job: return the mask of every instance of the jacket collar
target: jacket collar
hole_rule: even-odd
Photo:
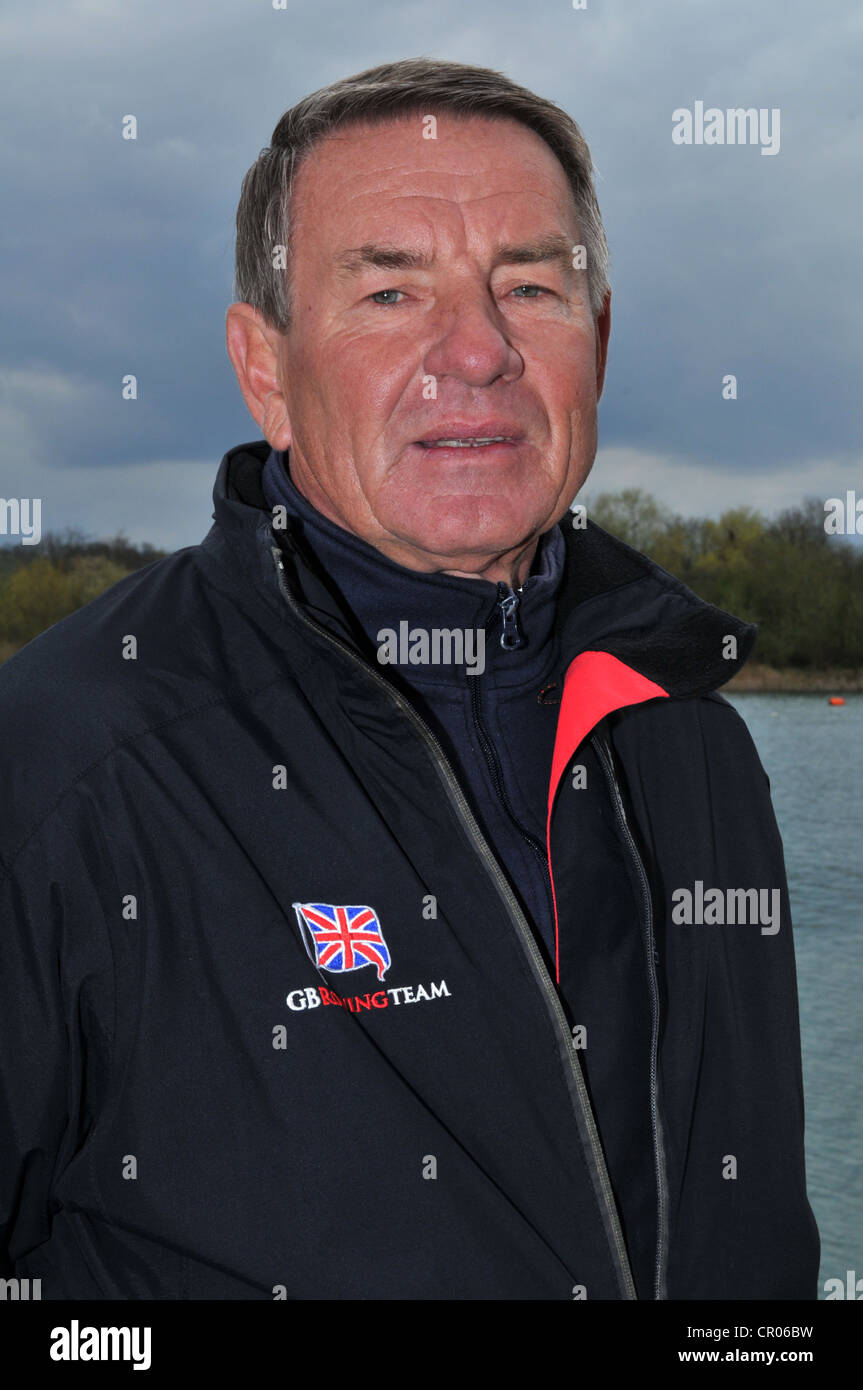
[[[509,585],[481,579],[411,570],[387,557],[380,550],[322,515],[298,490],[290,475],[290,458],[272,450],[263,471],[262,488],[269,504],[291,518],[364,631],[369,659],[377,662],[383,633],[397,651],[393,664],[399,676],[410,685],[432,691],[451,687],[463,691],[464,663],[405,661],[411,632],[453,630],[483,634],[480,668],[485,684],[502,689],[519,688],[549,678],[555,653],[554,633],[558,591],[563,578],[565,542],[557,526],[540,538],[531,572],[518,590],[515,616],[510,619],[510,629],[518,638],[518,644],[509,649],[500,641],[505,631],[502,605],[512,593]]]
[[[558,603],[557,625],[567,683],[572,691],[574,677],[608,680],[609,674],[625,668],[624,682],[612,681],[621,697],[638,686],[641,700],[657,695],[688,697],[714,692],[743,666],[753,647],[758,628],[704,601],[659,566],[589,520],[585,529],[574,529],[566,517],[560,524],[567,548]],[[364,635],[295,526],[275,531],[261,485],[261,477],[271,446],[260,440],[234,447],[222,458],[214,488],[214,525],[203,543],[208,549],[226,551],[260,598],[285,615],[271,550],[275,543],[284,555],[286,579],[313,618],[364,652]],[[597,662],[592,654],[614,659]],[[612,708],[631,702],[622,697]]]

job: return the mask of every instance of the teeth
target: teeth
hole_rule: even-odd
[[[453,439],[441,439],[427,442],[426,447],[474,447],[495,442],[504,442],[507,437],[501,436],[481,438]]]

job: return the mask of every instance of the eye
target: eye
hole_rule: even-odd
[[[545,288],[534,284],[526,283],[515,288],[512,293],[519,297],[534,298],[538,295],[550,293]],[[521,291],[527,291],[527,294],[522,294]]]
[[[392,299],[382,299],[378,296],[392,296],[404,294],[403,292],[393,289],[383,289],[375,292],[369,296],[371,300],[384,306],[393,305],[399,301]]]

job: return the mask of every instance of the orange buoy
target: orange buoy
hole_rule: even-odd
[[[834,697],[829,697],[829,704],[832,706],[842,706],[846,703],[843,697]]]

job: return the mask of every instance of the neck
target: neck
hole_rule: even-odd
[[[530,574],[540,537],[535,535],[507,550],[479,556],[471,554],[436,555],[389,535],[373,538],[364,536],[346,523],[332,505],[330,500],[303,470],[292,468],[290,474],[294,487],[316,510],[333,523],[369,544],[395,563],[420,573],[449,575],[458,578],[482,580],[493,583],[504,583],[511,589],[520,588]]]
[[[460,578],[481,579],[495,583],[502,582],[512,589],[520,588],[529,576],[536,552],[539,538],[534,536],[528,544],[513,557],[511,553],[496,555],[475,569],[443,568],[440,572]]]

